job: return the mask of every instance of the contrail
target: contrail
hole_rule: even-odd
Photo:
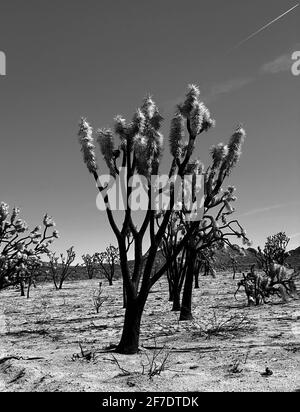
[[[270,22],[268,23],[258,30],[250,35],[235,46],[232,50],[239,48],[242,45],[264,30],[274,23],[276,22],[283,17],[294,10],[295,9],[300,5],[300,3],[297,4]]]

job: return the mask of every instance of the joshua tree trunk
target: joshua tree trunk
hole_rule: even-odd
[[[173,302],[174,300],[174,284],[172,279],[171,268],[169,268],[169,270],[167,272],[168,285],[169,291],[169,302]]]
[[[27,292],[27,299],[31,298],[30,297],[30,288],[31,290],[32,280],[30,276],[28,283]]]
[[[122,336],[120,341],[116,349],[116,353],[127,354],[136,354],[138,351],[139,345],[140,327],[144,304],[139,303],[136,298],[135,300],[129,302],[127,299],[127,304],[125,314]]]
[[[198,269],[197,271],[194,276],[195,276],[195,284],[194,288],[197,289],[199,289],[199,274]]]
[[[55,288],[57,290],[59,290],[59,287],[55,279],[53,279]]]
[[[24,297],[25,295],[25,283],[23,279],[20,279],[20,283],[21,297]]]
[[[61,290],[63,286],[64,280],[66,279],[61,279],[59,285],[58,289]]]
[[[172,311],[178,311],[176,312],[180,311],[181,307],[180,302],[180,292],[177,287],[175,290],[174,288],[173,299],[173,304]]]
[[[126,289],[123,283],[123,308],[125,309],[127,305],[127,300]]]
[[[182,300],[180,317],[180,321],[192,320],[193,319],[192,312],[192,292],[193,288],[194,270],[194,264],[196,256],[196,255],[195,251],[191,251],[188,255],[188,266],[186,274],[183,293]]]

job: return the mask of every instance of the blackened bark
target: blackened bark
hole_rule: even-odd
[[[21,297],[23,297],[25,296],[25,284],[23,283],[25,283],[22,279],[20,282]]]
[[[120,342],[117,347],[116,350],[117,353],[126,354],[135,354],[138,352],[139,346],[140,326],[144,305],[137,302],[137,300],[130,302],[127,299],[127,305],[126,309],[122,335]]]
[[[27,290],[27,299],[31,298],[30,297],[30,290],[32,283],[32,279],[30,278],[28,283]]]
[[[174,289],[173,300],[173,304],[172,311],[180,311],[181,307],[180,302],[180,292],[177,287],[177,289]]]
[[[126,289],[123,283],[123,308],[125,309],[127,305],[127,300]]]
[[[169,302],[173,302],[174,300],[174,286],[172,278],[172,274],[168,271],[167,275],[169,291]]]
[[[194,288],[197,289],[199,289],[199,272],[197,271],[194,276],[195,276],[195,284]]]
[[[183,293],[182,300],[180,316],[180,321],[192,320],[193,319],[192,312],[192,292],[193,288],[194,270],[194,264],[196,255],[195,251],[191,251],[189,254],[188,259],[188,266],[186,274]]]

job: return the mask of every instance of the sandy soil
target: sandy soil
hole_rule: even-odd
[[[236,283],[229,274],[219,274],[216,279],[201,278],[200,289],[194,291],[194,322],[178,322],[178,314],[170,311],[172,305],[168,301],[167,286],[163,281],[155,287],[149,298],[143,319],[141,333],[141,349],[139,354],[131,356],[115,354],[105,349],[118,342],[122,328],[123,314],[121,281],[116,282],[113,286],[104,285],[104,293],[108,298],[97,315],[93,305],[92,296],[98,285],[98,280],[74,281],[67,283],[62,291],[55,291],[52,284],[43,284],[32,290],[30,299],[21,298],[16,290],[2,292],[0,296],[0,391],[127,391],[298,391],[300,387],[300,300],[291,300],[285,305],[275,298],[272,304],[248,309],[243,294],[238,295],[238,302],[233,299]],[[148,360],[153,358],[159,348],[163,348],[157,358],[158,367],[168,354],[165,370],[150,379]],[[79,342],[87,355],[91,354],[92,359],[82,358]],[[273,372],[271,376],[262,376],[267,367]]]

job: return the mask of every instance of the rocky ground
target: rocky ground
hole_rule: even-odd
[[[1,292],[0,299],[0,391],[31,391],[35,392],[56,391],[203,391],[300,391],[300,300],[291,300],[285,304],[275,297],[270,305],[248,308],[245,297],[239,292],[236,302],[233,297],[237,281],[228,273],[219,273],[216,279],[200,277],[200,289],[194,291],[194,322],[178,322],[178,314],[170,311],[172,305],[168,301],[167,286],[164,281],[156,285],[149,298],[143,319],[139,354],[129,356],[114,354],[108,348],[119,341],[122,328],[123,315],[121,282],[117,281],[113,286],[104,285],[104,294],[107,298],[97,315],[93,302],[93,293],[97,289],[99,280],[85,280],[66,282],[63,290],[57,292],[51,283],[40,284],[32,291],[30,299],[20,297],[19,292],[12,290]],[[159,370],[165,360],[165,369],[159,374],[150,375],[153,370],[150,365],[154,357]],[[270,372],[265,375],[266,367]]]

